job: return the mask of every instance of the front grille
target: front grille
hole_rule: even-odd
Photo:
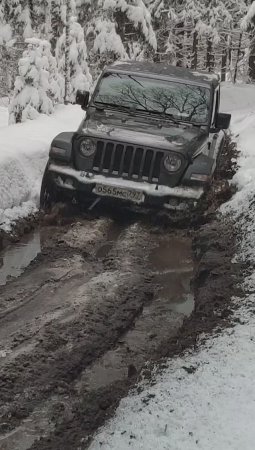
[[[93,170],[94,172],[136,180],[142,180],[150,182],[158,182],[160,174],[161,162],[165,152],[140,147],[126,144],[122,144],[110,142],[98,141],[93,163]]]

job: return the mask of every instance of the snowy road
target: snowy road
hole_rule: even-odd
[[[233,295],[238,296],[244,270],[233,260],[236,252],[233,219],[201,218],[194,227],[172,228],[150,217],[146,219],[134,215],[101,213],[96,211],[93,215],[47,218],[24,240],[3,250],[0,255],[0,450],[58,450],[89,449],[120,450],[188,449],[251,450],[254,436],[248,418],[253,417],[254,403],[247,400],[254,392],[252,361],[254,327],[247,308],[236,312],[237,323],[248,323],[246,327],[239,325],[227,332],[232,324]],[[237,87],[234,102],[232,88],[223,88],[225,111],[233,111],[234,133],[246,150],[239,158],[241,168],[234,177],[240,189],[223,211],[229,210],[246,232],[238,251],[238,261],[255,262],[255,258],[250,244],[255,232],[251,218],[254,172],[252,142],[254,135],[253,92],[250,87]],[[29,202],[36,208],[40,168],[35,161],[44,161],[47,156],[47,143],[55,131],[65,129],[67,116],[63,111],[58,113],[46,139],[47,118],[24,125],[35,130],[29,141],[35,147],[26,149],[26,131],[19,126],[20,156],[15,150],[17,135],[10,142],[9,151],[0,165],[11,168],[13,159],[24,169],[24,161],[30,160],[30,174],[34,181],[34,189],[26,188],[25,201],[13,208],[3,209],[5,229],[15,216],[27,214]],[[11,190],[0,200],[9,202],[19,189],[15,172],[8,171]],[[225,328],[225,334],[204,344],[204,337]],[[151,364],[160,360],[164,370],[154,378]],[[130,389],[135,387],[137,381],[141,381],[133,395],[127,396]],[[245,281],[253,289],[253,276]],[[7,145],[7,128],[1,131]],[[153,378],[153,386],[148,386],[146,380]],[[186,349],[185,357],[178,357]],[[219,414],[224,411],[224,421]]]

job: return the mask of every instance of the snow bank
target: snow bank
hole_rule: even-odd
[[[6,107],[0,106],[0,128],[4,127],[8,125],[8,108]]]
[[[187,353],[184,357],[170,360],[168,367],[161,375],[156,377],[156,384],[152,386],[142,386],[145,388],[141,394],[134,393],[122,401],[114,417],[105,427],[101,429],[91,445],[90,450],[108,449],[115,450],[161,450],[165,449],[170,450],[253,450],[255,439],[254,419],[255,415],[255,364],[254,360],[255,344],[255,320],[245,303],[238,313],[245,325],[237,325],[234,330],[226,331],[222,336],[212,339],[194,355]],[[255,86],[238,86],[224,85],[222,91],[222,111],[233,113],[232,131],[237,140],[241,154],[239,158],[240,167],[235,177],[238,188],[238,192],[230,202],[222,208],[224,212],[232,212],[243,230],[238,258],[251,260],[255,264],[255,200]],[[251,293],[255,291],[255,274],[246,281]],[[254,304],[255,294],[250,294],[247,299],[247,304]],[[182,367],[195,367],[195,372],[188,374]]]
[[[157,377],[157,382],[155,386],[145,388],[141,394],[128,397],[122,401],[115,417],[103,431],[96,437],[89,450],[146,450],[241,450],[253,450],[255,435],[254,425],[255,401],[254,353],[255,349],[255,319],[248,326],[237,326],[233,335],[227,334],[213,341],[198,354],[176,359],[172,362],[162,375]],[[196,369],[194,373],[188,374],[182,367],[192,367]]]
[[[7,118],[2,107],[0,111],[3,122],[3,126],[0,125],[0,140],[1,144],[0,159],[0,227],[8,229],[12,221],[16,220],[20,217],[23,217],[36,210],[38,203],[41,180],[46,163],[50,144],[55,135],[63,131],[71,131],[77,129],[80,122],[84,114],[78,106],[68,105],[70,106],[58,106],[55,113],[50,117],[42,115],[36,120],[9,126],[5,126],[5,122]]]
[[[255,251],[254,247],[255,237],[255,164],[255,85],[241,85],[232,89],[229,87],[225,86],[223,91],[224,95],[224,102],[225,110],[233,113],[232,128],[235,140],[237,141],[240,154],[238,162],[240,167],[232,182],[237,185],[238,191],[232,200],[227,204],[223,206],[222,211],[231,212],[240,226],[243,232],[238,258],[255,265]],[[247,279],[247,285],[251,283],[251,289],[254,289],[254,281]]]

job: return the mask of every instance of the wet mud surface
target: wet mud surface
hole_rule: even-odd
[[[156,221],[153,215],[143,220],[135,215],[115,214],[102,214],[71,216],[63,220],[55,215],[44,217],[39,226],[18,243],[13,243],[0,252],[0,450],[87,450],[94,432],[112,415],[120,400],[141,376],[150,377],[150,366],[189,348],[196,348],[198,340],[231,324],[232,296],[238,293],[241,269],[232,262],[235,251],[235,236],[232,221],[215,216],[216,207],[231,195],[230,187],[219,190],[217,177],[213,192],[209,193],[207,208],[202,209],[199,217],[179,227]],[[220,177],[231,178],[231,151],[224,156]]]

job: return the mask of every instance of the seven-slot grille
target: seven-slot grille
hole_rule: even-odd
[[[122,144],[110,142],[98,141],[93,163],[93,171],[97,173],[108,174],[114,176],[120,176],[124,178],[149,181],[150,182],[158,182],[159,180],[161,162],[164,155],[164,152],[126,144]]]

